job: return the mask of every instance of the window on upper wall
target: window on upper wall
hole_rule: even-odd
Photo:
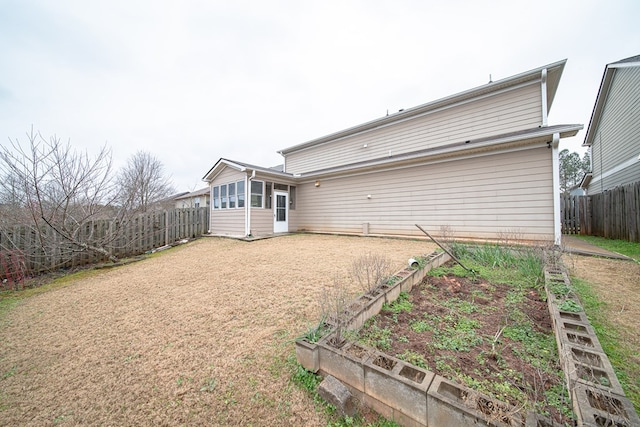
[[[264,200],[263,191],[263,182],[254,180],[251,183],[251,207],[263,208],[263,198]]]
[[[245,207],[245,182],[243,181],[239,181],[236,183],[237,203],[237,208],[241,208]]]
[[[272,191],[272,187],[273,183],[269,182],[266,182],[265,199],[265,208],[267,209],[271,209],[272,205],[271,201]]]
[[[220,209],[220,198],[219,200],[220,194],[220,188],[219,186],[215,186],[212,190],[213,209]]]
[[[228,200],[227,197],[227,185],[221,185],[220,188],[220,192],[221,202],[220,207],[221,205],[221,209],[226,209]]]
[[[195,208],[199,208],[200,206],[200,198],[198,197],[197,196],[194,200],[194,206]]]
[[[291,210],[295,210],[296,204],[296,187],[294,186],[290,186],[289,189],[289,198],[290,208]]]
[[[228,187],[229,205],[227,206],[231,209],[236,207],[236,188],[235,183],[231,183],[227,185],[229,186]]]

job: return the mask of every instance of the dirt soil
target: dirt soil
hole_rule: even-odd
[[[404,240],[318,235],[292,235],[248,243],[229,239],[205,238],[158,254],[152,258],[76,280],[65,286],[24,300],[0,320],[0,425],[42,426],[103,425],[173,426],[178,425],[326,425],[323,413],[317,413],[311,398],[290,382],[292,341],[319,318],[322,287],[332,286],[336,273],[346,281],[351,262],[366,251],[385,254],[400,271],[410,257],[431,252],[436,246],[423,240]],[[351,284],[354,295],[362,291]]]
[[[544,404],[544,393],[553,387],[562,386],[564,379],[559,373],[561,369],[559,362],[549,366],[534,366],[528,361],[536,357],[541,348],[531,348],[502,332],[505,326],[514,326],[524,321],[532,324],[532,331],[527,330],[526,340],[537,341],[542,334],[546,335],[550,346],[554,346],[553,330],[547,304],[535,290],[526,290],[521,293],[513,286],[504,284],[492,284],[483,279],[472,279],[449,275],[440,277],[428,276],[409,293],[407,301],[411,303],[410,309],[404,310],[394,309],[394,304],[385,309],[359,332],[362,337],[380,336],[380,330],[390,330],[392,340],[380,339],[373,342],[383,343],[381,351],[423,367],[464,385],[465,379],[477,385],[486,392],[487,382],[501,385],[490,390],[502,401],[507,401],[516,409],[525,402],[506,398],[524,392],[529,402],[535,402],[548,411],[553,419],[560,424],[567,420],[553,407]]]

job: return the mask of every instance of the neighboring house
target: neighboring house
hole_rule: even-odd
[[[221,158],[203,178],[211,186],[212,199],[209,232],[216,235],[243,236],[258,236],[291,231],[417,236],[422,235],[415,223],[438,235],[444,227],[462,239],[498,239],[507,235],[533,241],[560,241],[559,173],[558,146],[560,138],[574,136],[584,126],[575,124],[548,126],[547,119],[566,60],[539,68],[387,116],[279,151],[284,158],[284,167],[280,170],[260,167]]]
[[[174,198],[175,202],[175,208],[192,208],[205,207],[210,205],[210,188],[206,186],[205,188],[192,192],[182,194]]]
[[[620,186],[640,181],[640,55],[606,65],[605,69],[583,145],[589,147],[592,167],[592,172],[583,179],[581,186],[586,189],[588,194],[596,194]]]
[[[586,195],[586,191],[580,185],[576,185],[572,187],[571,187],[569,191],[569,195],[572,196],[582,196]]]

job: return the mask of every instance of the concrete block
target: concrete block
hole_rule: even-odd
[[[363,364],[364,360],[347,351],[352,344],[348,343],[341,349],[337,349],[331,346],[326,342],[319,342],[320,373],[333,376],[354,389],[363,392],[364,390],[364,371]]]
[[[525,427],[555,427],[559,425],[552,420],[539,414],[534,413],[533,411],[529,411],[526,416]]]
[[[334,377],[329,375],[322,381],[318,387],[318,393],[325,401],[334,406],[340,415],[353,417],[356,413],[356,406],[353,397],[348,388]]]
[[[606,393],[612,393],[624,396],[624,392],[621,386],[606,354],[585,349],[570,345],[566,345],[561,354],[561,359],[567,383],[570,389],[578,383],[599,389]]]
[[[560,318],[564,321],[571,321],[585,323],[589,323],[585,313],[583,311],[579,312],[569,312],[558,309],[558,314]]]
[[[525,420],[519,409],[495,400],[474,391],[466,387],[459,385],[436,374],[427,393],[428,397],[427,414],[429,427],[450,427],[484,425],[503,427],[524,426]]]
[[[593,351],[603,353],[602,348],[597,337],[582,333],[573,331],[563,330],[559,333],[561,344],[559,348],[567,346],[572,346],[577,348],[581,348],[589,351]]]
[[[319,351],[317,343],[311,343],[305,340],[297,340],[295,343],[295,348],[297,361],[306,369],[314,373],[318,372],[319,368]]]
[[[427,425],[427,390],[435,374],[429,371],[413,366],[393,357],[379,353],[375,353],[364,364],[365,376],[365,392],[371,399],[375,400],[392,409],[392,419],[403,425]]]
[[[577,384],[572,391],[572,402],[579,426],[595,426],[631,427],[640,426],[640,420],[632,404],[626,397],[606,392],[581,384]]]

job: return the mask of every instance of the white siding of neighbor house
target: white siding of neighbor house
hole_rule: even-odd
[[[439,235],[441,225],[449,227],[458,238],[496,239],[507,233],[526,240],[553,240],[554,230],[551,150],[545,147],[416,166],[332,179],[321,179],[319,188],[312,182],[298,186],[296,231],[363,233],[363,223],[369,223],[369,234],[423,235],[413,224],[419,224],[429,231]]]
[[[622,185],[640,181],[640,67],[617,69],[611,83],[608,96],[598,124],[592,146],[592,167],[594,179],[589,186],[589,194],[593,194]],[[606,176],[600,181],[603,171]]]
[[[217,235],[245,236],[245,208],[223,209],[213,209],[214,204],[212,201],[210,204],[211,209],[210,224],[210,233]],[[217,176],[211,184],[212,187],[223,184],[245,180],[246,174],[235,169],[227,167]],[[245,194],[245,204],[248,199]]]
[[[437,111],[358,134],[317,145],[287,154],[285,160],[287,173],[302,173],[379,158],[420,150],[439,147],[454,143],[517,131],[534,128],[542,124],[542,101],[540,81],[534,81],[527,84]]]

